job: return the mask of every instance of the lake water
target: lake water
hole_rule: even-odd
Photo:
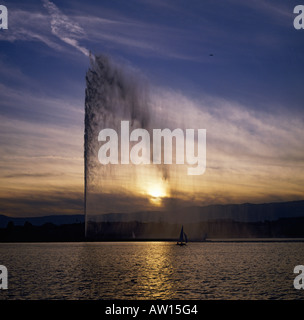
[[[84,243],[0,243],[0,265],[5,265],[8,270],[8,290],[0,290],[0,299],[129,299],[198,299],[202,300],[215,299],[241,299],[245,300],[262,299],[304,299],[304,290],[296,290],[293,285],[294,276],[293,270],[296,265],[304,265],[304,242],[218,242],[190,243],[186,246],[181,247],[169,242],[152,242]]]

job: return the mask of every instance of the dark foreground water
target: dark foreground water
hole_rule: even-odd
[[[142,299],[288,299],[304,299],[304,290],[296,290],[293,285],[294,276],[293,270],[296,265],[304,265],[304,242],[222,242],[190,243],[182,248],[170,242],[158,242],[132,243],[0,243],[0,265],[5,265],[8,270],[8,290],[0,290],[0,299]]]

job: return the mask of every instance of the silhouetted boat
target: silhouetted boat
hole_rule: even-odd
[[[177,245],[183,246],[184,244],[185,246],[188,241],[187,236],[184,232],[183,230],[183,226],[182,226],[180,234],[179,239],[177,242]]]

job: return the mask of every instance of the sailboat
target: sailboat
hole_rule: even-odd
[[[179,239],[177,242],[177,245],[183,246],[184,244],[185,246],[188,241],[187,236],[184,232],[183,230],[183,226],[182,226],[180,234]]]

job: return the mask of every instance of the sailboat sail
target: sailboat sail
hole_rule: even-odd
[[[183,226],[182,226],[180,236],[179,238],[179,242],[183,242],[184,241],[183,237],[184,233],[183,230]]]
[[[187,235],[184,233],[185,242],[187,243],[188,241]]]
[[[184,232],[183,230],[183,226],[182,226],[178,242],[176,243],[181,246],[186,244],[188,241],[187,236]]]

